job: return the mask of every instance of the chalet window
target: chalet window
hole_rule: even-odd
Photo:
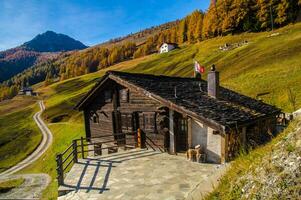
[[[120,101],[123,102],[128,102],[129,100],[129,90],[127,89],[121,89],[120,92]]]
[[[92,119],[93,123],[99,123],[98,115],[95,113],[92,115]]]
[[[187,132],[187,119],[184,118],[179,120],[180,126],[180,132],[185,133]]]
[[[143,112],[141,116],[140,114],[140,127],[146,132],[148,132],[157,133],[156,120],[156,113],[154,112],[144,112],[144,114]]]
[[[219,131],[213,130],[213,135],[215,135],[219,134]]]
[[[104,98],[106,103],[112,102],[112,94],[111,90],[106,90],[104,94]]]

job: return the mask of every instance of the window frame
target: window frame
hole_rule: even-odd
[[[158,133],[157,125],[156,121],[157,113],[155,112],[143,112],[142,115],[143,129],[145,132],[154,133]]]
[[[110,90],[105,90],[104,95],[104,102],[107,103],[111,103],[112,101],[112,91]]]
[[[119,92],[119,96],[120,102],[126,103],[129,102],[129,89],[125,88],[123,90],[122,88]]]

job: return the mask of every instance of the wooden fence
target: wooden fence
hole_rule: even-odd
[[[107,149],[108,151],[113,150],[109,153],[114,153],[114,150],[114,149],[122,147],[126,150],[126,149],[130,149],[138,147],[141,148],[150,148],[154,150],[158,150],[162,152],[165,151],[163,148],[155,144],[155,142],[144,134],[138,128],[138,132],[124,133],[114,134],[98,136],[99,137],[82,138],[73,140],[71,145],[63,152],[56,155],[57,171],[57,178],[59,186],[64,184],[64,179],[67,172],[71,169],[74,164],[78,162],[80,156],[83,160],[87,156],[88,152],[94,151],[94,152],[98,151],[101,156],[103,150]],[[95,147],[89,150],[89,146],[93,146]]]
[[[87,147],[92,146],[97,146],[97,151],[101,152],[106,149],[108,150],[120,147],[124,147],[126,149],[130,148],[134,148],[138,146],[137,139],[136,140],[137,134],[133,133],[129,134],[123,133],[119,134],[109,135],[98,136],[100,137],[82,138],[73,140],[71,145],[63,152],[56,155],[57,171],[57,178],[59,186],[64,184],[64,180],[66,173],[70,170],[74,163],[78,163],[78,158],[80,157],[84,159],[87,155],[88,152],[95,151],[94,148],[90,149]],[[105,148],[103,144],[106,144]]]

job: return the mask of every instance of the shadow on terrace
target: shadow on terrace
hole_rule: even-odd
[[[78,162],[74,164],[70,171],[67,174],[63,184],[60,186],[59,193],[64,194],[71,191],[84,191],[88,193],[93,191],[94,194],[96,192],[100,194],[110,189],[108,186],[108,184],[113,168],[118,168],[121,163],[132,160],[143,158],[160,154],[163,152],[158,151],[143,149],[134,149],[131,150],[110,154],[93,158],[78,159]],[[123,169],[117,169],[119,173]]]

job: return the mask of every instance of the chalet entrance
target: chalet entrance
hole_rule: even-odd
[[[174,128],[175,136],[176,152],[183,152],[187,150],[188,148],[188,121],[186,117],[183,117],[183,115],[179,113],[175,112],[174,119]]]
[[[136,132],[138,128],[137,121],[137,115],[136,113],[115,111],[113,113],[113,127],[114,131],[113,133],[114,135],[118,135],[117,137],[115,136],[115,139],[123,142],[118,142],[118,144],[127,144],[127,146],[135,147],[136,140],[137,140],[136,136]],[[125,136],[127,135],[131,135],[130,140]],[[121,134],[126,134],[124,135],[120,135]],[[127,138],[126,139],[126,140],[123,139]]]
[[[113,120],[114,134],[118,135],[118,134],[122,133],[128,135],[133,135],[131,142],[127,140],[127,136],[122,136],[124,138],[117,137],[114,139],[122,140],[126,137],[126,145],[133,144],[138,142],[137,133],[138,129],[140,129],[141,145],[143,147],[151,148],[155,150],[165,151],[168,147],[167,146],[168,143],[164,140],[169,139],[164,136],[168,134],[166,134],[163,129],[159,128],[157,123],[159,114],[156,112],[138,112],[140,111],[128,112],[116,111],[113,115]],[[134,140],[133,142],[133,138],[135,138]]]

